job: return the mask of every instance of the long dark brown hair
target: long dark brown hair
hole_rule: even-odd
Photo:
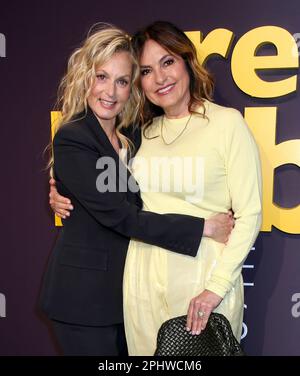
[[[171,54],[179,56],[184,60],[190,79],[190,101],[188,107],[190,113],[195,112],[195,108],[201,106],[203,107],[203,116],[205,116],[205,110],[203,102],[204,99],[212,100],[212,96],[214,84],[212,77],[208,71],[198,61],[196,48],[189,38],[185,34],[185,33],[173,24],[166,21],[156,21],[135,33],[132,38],[132,42],[133,48],[139,60],[141,56],[146,42],[151,39],[156,42],[164,48]],[[145,130],[152,122],[154,116],[164,114],[161,108],[151,103],[144,94],[143,119],[146,124]]]

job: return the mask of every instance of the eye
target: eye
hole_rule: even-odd
[[[125,79],[120,79],[119,78],[118,83],[121,87],[126,87],[128,85],[128,81]]]
[[[165,66],[169,66],[173,64],[174,63],[174,59],[173,58],[169,58],[163,62],[164,67]]]
[[[96,75],[97,79],[100,81],[104,81],[106,77],[104,74],[100,73]]]
[[[141,69],[141,75],[143,76],[147,75],[151,72],[150,68],[143,68],[145,69]]]

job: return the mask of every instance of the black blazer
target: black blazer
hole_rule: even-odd
[[[54,172],[59,193],[70,198],[74,206],[70,218],[64,221],[54,249],[50,258],[42,289],[41,300],[42,308],[49,318],[71,323],[86,325],[108,325],[123,322],[122,282],[124,266],[128,244],[131,237],[173,251],[192,256],[197,254],[202,234],[204,219],[176,214],[168,214],[162,215],[142,210],[142,203],[139,192],[133,193],[128,189],[124,193],[124,178],[126,187],[129,178],[133,179],[125,166],[119,159],[107,136],[92,111],[89,108],[87,114],[82,118],[62,126],[56,134],[53,142],[54,154]],[[122,189],[118,186],[115,192],[100,193],[97,189],[96,182],[101,172],[107,173],[111,182],[117,182],[119,177],[123,185]],[[107,166],[96,169],[97,160],[101,157],[109,157],[122,167],[116,169],[117,178]],[[137,149],[140,145],[140,131],[128,133]]]

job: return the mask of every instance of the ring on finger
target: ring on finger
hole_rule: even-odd
[[[198,311],[198,316],[200,319],[204,318],[205,314],[205,312],[201,310]]]

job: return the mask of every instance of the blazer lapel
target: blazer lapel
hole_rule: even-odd
[[[117,175],[119,179],[126,178],[126,181],[123,181],[123,184],[126,184],[128,190],[129,189],[128,184],[128,180],[130,177],[138,186],[138,184],[128,168],[124,163],[115,150],[110,141],[108,137],[90,107],[88,106],[86,115],[84,120],[86,121],[91,132],[101,146],[99,149],[100,154],[103,155],[103,151],[105,151],[105,156],[109,156],[113,158],[116,164]],[[139,189],[137,194],[140,195]]]
[[[109,139],[98,120],[89,106],[87,109],[87,113],[85,119],[93,135],[99,142],[109,156],[111,156],[116,160],[120,159],[117,153],[113,147]],[[101,151],[103,152],[103,148]]]

